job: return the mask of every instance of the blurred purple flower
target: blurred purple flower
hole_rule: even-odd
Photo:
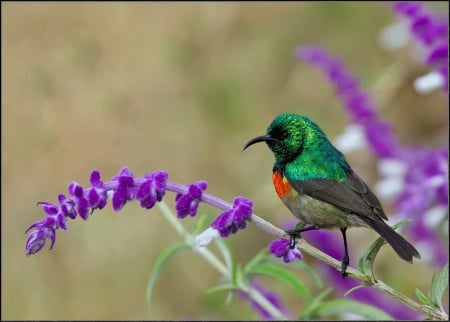
[[[198,208],[199,203],[201,199],[202,193],[207,187],[207,181],[197,181],[190,185],[189,186],[187,192],[184,194],[180,194],[180,193],[176,195],[176,209],[178,218],[183,218],[189,215],[194,217]]]
[[[269,302],[276,308],[285,316],[287,317],[292,314],[283,306],[282,301],[280,297],[277,293],[271,291],[265,290],[254,278],[250,283],[252,288],[260,293]],[[250,301],[251,304],[254,310],[258,313],[262,320],[274,320],[275,318],[260,305],[258,303],[251,299],[247,292],[239,290],[237,294],[244,299]]]
[[[281,238],[279,239],[273,240],[269,246],[269,251],[275,256],[279,258],[282,257],[285,263],[289,263],[296,259],[302,259],[302,255],[298,248],[295,248],[291,249],[290,244],[290,240],[286,238]]]
[[[369,95],[360,88],[358,83],[341,61],[329,55],[323,48],[315,46],[302,46],[297,48],[296,53],[297,57],[320,69],[334,86],[344,106],[355,124],[362,126],[366,141],[373,152],[381,160],[394,160],[403,165],[406,171],[395,180],[401,180],[398,186],[402,187],[394,202],[395,208],[401,218],[410,218],[414,220],[405,228],[411,231],[417,239],[419,235],[413,230],[424,232],[423,218],[429,209],[437,204],[448,207],[448,148],[433,150],[414,148],[405,148],[399,142],[391,125],[380,119],[375,107],[370,99]],[[431,250],[432,258],[439,263],[446,259],[438,249],[447,249],[442,239],[439,243],[438,237],[428,240],[433,247],[427,247]],[[402,5],[400,9],[412,14],[418,10],[415,5],[408,6]],[[439,222],[435,220],[435,226],[427,225],[425,229],[434,230]],[[422,236],[430,236],[429,232]],[[382,178],[387,181],[390,178]]]
[[[448,22],[448,15],[444,16],[428,10],[425,6],[418,2],[394,2],[393,5],[394,12],[401,18],[406,20],[409,26],[409,29],[415,40],[423,47],[424,57],[424,62],[436,71],[442,76],[442,87],[444,91],[448,93],[448,48],[449,38],[448,33],[449,29]],[[433,82],[430,86],[434,86]]]
[[[297,57],[318,68],[322,71],[335,88],[353,122],[363,126],[367,140],[373,152],[379,157],[387,158],[396,156],[401,153],[401,149],[391,126],[385,122],[378,119],[377,112],[370,96],[360,88],[359,84],[356,79],[347,69],[341,61],[329,55],[323,48],[316,46],[301,46],[296,49]]]
[[[233,204],[232,208],[227,210],[218,216],[211,224],[211,228],[216,229],[219,233],[221,237],[227,237],[232,234],[236,233],[240,229],[244,229],[246,226],[246,220],[251,216],[252,212],[252,201],[246,198],[242,197],[237,197],[233,200]]]
[[[423,317],[419,313],[396,301],[392,301],[392,298],[374,288],[368,287],[364,287],[353,292],[348,295],[349,298],[375,306],[386,312],[396,319],[405,320],[414,320]],[[305,239],[313,245],[322,250],[332,257],[340,261],[344,253],[341,236],[329,231],[314,230],[305,235]],[[360,284],[357,280],[349,279],[343,279],[340,272],[334,268],[322,262],[317,262],[323,272],[323,276],[327,276],[336,291],[341,294]]]

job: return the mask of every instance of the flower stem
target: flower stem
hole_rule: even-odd
[[[383,282],[366,275],[355,269],[349,266],[347,268],[348,276],[362,282],[363,284],[375,287],[393,298],[418,312],[424,314],[427,318],[435,320],[448,320],[448,315],[440,311],[436,311],[431,308],[416,302],[400,292],[392,288]],[[303,239],[298,242],[297,246],[300,250],[325,263],[336,268],[339,272],[341,269],[341,263],[335,259],[316,248],[311,245]],[[278,237],[288,237],[285,231],[254,214],[253,213],[249,220],[259,228],[269,233]]]
[[[353,278],[360,281],[365,285],[372,286],[378,289],[416,311],[421,313],[430,318],[436,320],[448,320],[448,315],[444,313],[436,311],[415,301],[384,283],[369,276],[365,275],[359,271],[349,266],[348,266],[346,271],[349,277]],[[297,246],[300,250],[325,263],[336,268],[339,272],[341,269],[341,263],[335,259],[309,244],[303,238],[298,242]],[[268,233],[278,237],[289,237],[285,231],[256,215],[252,214],[249,221],[256,225],[258,228]],[[221,199],[207,193],[202,193],[202,201],[222,210],[226,210],[232,206],[230,203],[226,202]],[[184,193],[186,189],[186,186],[176,183],[168,182],[166,189],[179,193]]]
[[[170,223],[177,233],[183,237],[185,242],[190,245],[194,245],[194,236],[187,232],[184,227],[176,217],[173,212],[164,201],[162,201],[156,204],[158,208],[166,220]],[[287,318],[258,291],[250,287],[249,289],[243,289],[253,301],[257,303],[273,316],[273,318],[279,320],[286,320]],[[227,280],[231,280],[230,271],[225,264],[218,259],[210,250],[205,247],[192,247],[193,250],[198,253],[222,275],[226,277]],[[215,202],[216,207],[218,202],[221,204],[224,211],[226,209],[227,203],[220,199],[211,195],[212,198],[206,198],[211,202]],[[182,193],[185,191],[185,186],[173,183],[170,190]],[[232,207],[230,203],[228,207]]]

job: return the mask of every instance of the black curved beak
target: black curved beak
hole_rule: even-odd
[[[256,143],[262,142],[273,141],[279,141],[268,134],[266,134],[254,138],[247,142],[242,151],[243,151],[250,146]]]

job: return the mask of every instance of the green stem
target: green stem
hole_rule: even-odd
[[[386,294],[408,306],[418,312],[424,314],[427,318],[435,320],[448,320],[448,315],[443,312],[438,312],[411,299],[405,295],[382,282],[364,274],[357,270],[349,266],[347,269],[348,276],[358,280],[367,285],[372,286],[380,290]],[[297,246],[300,250],[325,263],[336,268],[339,272],[341,269],[341,263],[335,259],[309,244],[304,239],[300,239]],[[259,228],[273,235],[280,237],[288,237],[284,230],[281,229],[252,213],[250,220],[253,223]]]
[[[164,201],[162,201],[156,204],[165,219],[169,222],[179,235],[183,237],[185,242],[189,245],[194,245],[194,236],[187,232],[184,227],[176,217],[173,212]],[[247,293],[250,298],[262,307],[277,320],[286,320],[286,317],[269,301],[258,291],[252,288],[247,289],[240,284],[240,288]],[[222,275],[229,280],[231,279],[230,272],[226,265],[217,258],[210,250],[205,247],[192,247],[193,250],[198,253]]]

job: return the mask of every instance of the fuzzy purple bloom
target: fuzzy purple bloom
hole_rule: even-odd
[[[395,209],[400,214],[399,219],[411,218],[414,220],[405,228],[411,231],[418,230],[423,232],[423,222],[420,218],[432,207],[437,204],[448,206],[448,148],[433,150],[414,148],[405,148],[399,142],[391,125],[381,120],[368,94],[363,91],[342,62],[328,54],[324,49],[314,46],[302,46],[297,48],[296,53],[299,58],[320,69],[334,86],[353,122],[363,127],[367,143],[377,157],[381,159],[390,159],[397,160],[404,164],[406,168],[403,180],[403,189],[394,202]],[[431,257],[441,263],[444,259],[439,249],[446,248],[441,242],[430,247]],[[420,8],[413,5],[409,6],[401,5],[402,10],[411,14]],[[439,239],[433,238],[430,243],[434,243]],[[411,234],[417,238],[419,234]],[[430,229],[434,229],[435,227],[426,226]],[[429,232],[423,236],[430,236]]]
[[[67,222],[68,218],[74,219],[79,215],[83,220],[87,220],[90,214],[96,209],[100,209],[104,208],[107,202],[107,191],[114,191],[112,199],[112,203],[114,210],[118,211],[129,201],[135,199],[139,200],[142,207],[148,209],[154,206],[157,201],[161,201],[165,192],[165,188],[168,176],[167,172],[161,171],[156,171],[152,174],[143,176],[143,178],[135,178],[128,168],[124,167],[120,171],[109,183],[103,183],[100,177],[100,173],[95,169],[91,174],[90,179],[91,187],[85,189],[79,184],[73,181],[69,184],[68,189],[70,197],[66,197],[63,193],[58,195],[59,205],[49,202],[38,202],[42,207],[47,216],[31,225],[25,232],[35,229],[28,237],[26,244],[25,251],[26,255],[34,254],[40,251],[45,245],[48,238],[51,243],[50,250],[54,246],[56,230],[61,229],[67,230],[68,226]]]
[[[211,223],[210,227],[219,231],[220,237],[227,237],[232,234],[236,233],[240,229],[244,229],[246,226],[246,219],[250,217],[252,213],[252,201],[244,197],[236,197],[233,201],[233,205],[231,209],[227,210],[221,214]]]
[[[113,180],[117,180],[118,184],[114,192],[112,199],[112,205],[114,210],[117,211],[121,210],[126,203],[131,200],[135,197],[137,191],[134,185],[134,176],[128,168],[125,167],[121,169],[118,175],[113,178]]]
[[[141,207],[147,209],[151,209],[155,204],[163,199],[165,192],[165,186],[169,175],[165,172],[155,172],[150,175],[144,175],[144,182],[140,186],[137,191],[136,195],[136,199],[140,201]]]
[[[83,187],[74,181],[72,181],[69,185],[68,190],[71,195],[73,200],[77,206],[77,211],[80,216],[83,220],[87,220],[89,213],[88,209],[89,205],[88,199],[84,197],[84,192]]]
[[[260,283],[253,279],[250,284],[252,288],[259,292],[261,295],[284,315],[289,317],[291,314],[283,305],[280,297],[277,293],[267,290],[262,287]],[[262,320],[271,320],[276,319],[270,313],[266,311],[263,307],[253,300],[251,298],[246,292],[242,291],[238,291],[237,294],[244,299],[249,300],[253,308],[259,315]]]
[[[369,94],[362,90],[356,78],[348,71],[343,62],[327,53],[323,48],[316,46],[301,46],[296,49],[297,57],[318,68],[323,72],[335,88],[338,95],[341,99],[345,108],[350,115],[352,122],[363,126],[365,131],[368,142],[374,153],[379,157],[387,158],[397,156],[401,151],[400,146],[390,125],[378,119],[376,108]]]
[[[184,218],[189,215],[194,217],[197,212],[198,207],[201,200],[202,193],[207,187],[207,181],[197,181],[190,185],[189,186],[187,192],[184,194],[178,193],[176,196],[176,206],[175,206],[177,213],[177,218]]]
[[[422,45],[425,53],[424,62],[431,67],[440,73],[443,78],[444,82],[442,87],[445,92],[448,92],[448,45],[449,41],[448,36],[449,29],[448,22],[448,16],[444,17],[440,16],[436,13],[427,10],[421,3],[413,2],[394,2],[393,7],[396,14],[408,21],[410,31],[416,41]]]
[[[26,244],[26,250],[25,254],[28,256],[36,253],[40,251],[45,245],[47,239],[51,240],[50,250],[52,249],[55,242],[56,233],[55,235],[55,229],[45,226],[41,226],[36,230],[31,233],[28,238]],[[36,228],[31,226],[27,231],[32,228]]]
[[[269,251],[275,256],[279,258],[283,257],[283,259],[285,263],[289,263],[296,259],[302,259],[302,255],[300,251],[296,248],[291,249],[290,246],[290,240],[285,238],[280,238],[280,239],[273,240],[269,246]]]
[[[431,44],[435,41],[437,41],[442,37],[447,36],[448,30],[448,24],[443,18],[438,16],[434,13],[430,12],[419,2],[394,2],[393,7],[395,13],[404,18],[409,20],[411,32],[420,41],[426,44]]]
[[[102,181],[100,175],[99,171],[95,170],[91,173],[90,179],[91,187],[88,191],[88,200],[93,210],[96,209],[103,209],[107,202],[107,195],[106,190]]]

